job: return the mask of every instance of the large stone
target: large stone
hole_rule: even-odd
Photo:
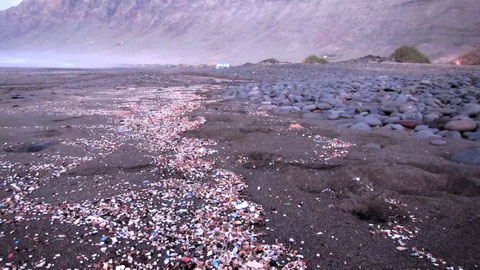
[[[435,99],[431,98],[426,98],[424,102],[426,103],[424,104],[431,106],[435,106],[435,104],[436,106]]]
[[[388,124],[384,127],[387,128],[394,130],[403,131],[405,129],[402,125],[396,124]]]
[[[303,98],[301,96],[295,95],[290,95],[289,97],[289,101],[292,103],[298,103],[303,101]]]
[[[321,100],[323,101],[323,102],[337,107],[342,106],[344,105],[342,100],[341,100],[338,98],[325,98]]]
[[[330,111],[329,116],[328,114],[328,119],[331,120],[335,120],[339,119],[340,115],[340,112],[338,111]]]
[[[368,115],[362,119],[362,123],[363,122],[367,124],[372,127],[381,126],[382,126],[382,122],[377,118],[371,115]]]
[[[406,95],[402,94],[400,94],[396,97],[394,101],[399,104],[405,104],[407,102],[408,98],[407,99]]]
[[[276,112],[280,113],[284,113],[300,111],[301,109],[299,107],[295,106],[280,106],[282,107],[277,107]]]
[[[400,120],[400,118],[398,117],[389,117],[384,120],[383,121],[384,124],[393,124]]]
[[[465,114],[467,114],[469,116],[474,117],[479,114],[480,114],[480,105],[476,104],[467,104],[465,107]]]
[[[369,143],[364,146],[367,148],[380,149],[382,148],[381,144],[375,143]]]
[[[411,120],[400,120],[395,123],[398,124],[399,124],[406,128],[408,128],[412,129],[421,124],[419,121]]]
[[[310,113],[312,112],[303,114],[303,118],[312,119],[320,120],[324,119],[324,116],[322,114],[318,113]]]
[[[472,148],[474,149],[469,149],[461,151],[455,153],[451,156],[451,160],[459,163],[470,164],[480,164],[480,148]]]
[[[478,132],[466,132],[465,135],[466,135],[468,140],[475,141],[480,141],[480,131],[476,131]]]
[[[371,128],[368,124],[361,122],[359,123],[357,123],[351,126],[351,128],[356,130],[363,131],[370,131],[371,129]]]
[[[456,109],[448,108],[441,108],[443,109],[439,109],[438,112],[442,113],[444,115],[451,115],[456,113],[457,111]]]
[[[439,146],[444,146],[448,143],[444,140],[436,139],[438,140],[434,140],[430,142],[432,145]]]
[[[331,109],[331,105],[324,103],[319,103],[318,105],[317,103],[317,108],[320,110],[326,110]]]
[[[469,118],[465,118],[467,119],[457,120],[453,120],[447,123],[444,128],[448,130],[462,132],[471,131],[475,130],[477,126],[476,122]]]
[[[423,116],[425,117],[423,119],[425,123],[430,124],[434,122],[435,120],[439,119],[439,115],[438,115],[434,113],[430,113]]]
[[[461,139],[462,137],[461,133],[457,132],[458,131],[452,131],[444,130],[439,132],[436,134],[446,138],[451,139]]]
[[[419,112],[415,110],[405,112],[402,116],[402,120],[414,120],[420,122],[424,121],[423,120],[423,115]]]
[[[303,110],[306,111],[313,111],[317,109],[317,106],[315,105],[307,105],[303,107]]]
[[[399,110],[402,113],[404,113],[408,111],[414,110],[416,109],[415,105],[407,103],[407,104],[400,105]]]
[[[429,128],[428,126],[424,125],[419,125],[417,126],[416,126],[414,130],[417,132],[424,130],[428,130]]]
[[[422,130],[413,135],[414,138],[421,139],[436,138],[440,138],[442,137],[431,132],[426,130]]]
[[[405,129],[402,125],[398,124],[392,124],[391,127],[393,130],[402,131]]]
[[[379,109],[380,111],[386,115],[392,115],[390,114],[394,113],[399,111],[397,109],[393,107],[389,107],[381,106]]]

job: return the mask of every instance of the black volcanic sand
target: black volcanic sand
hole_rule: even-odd
[[[265,72],[262,66],[254,66],[247,69],[212,72],[207,69],[95,70],[0,69],[0,174],[1,178],[0,203],[0,267],[41,266],[57,269],[72,268],[102,268],[108,260],[129,261],[125,252],[115,253],[115,249],[102,253],[99,243],[103,237],[111,238],[113,233],[94,224],[74,225],[61,219],[53,220],[46,204],[62,209],[68,204],[91,202],[135,192],[140,195],[129,209],[136,211],[138,204],[149,203],[161,208],[163,201],[147,201],[153,194],[142,191],[148,183],[171,177],[182,179],[187,176],[155,161],[161,149],[149,147],[148,142],[156,138],[145,136],[116,145],[115,130],[124,124],[107,115],[97,113],[112,106],[127,116],[137,108],[158,103],[159,107],[169,105],[169,97],[144,93],[145,89],[177,86],[196,92],[202,105],[188,114],[191,120],[204,117],[206,122],[198,128],[181,133],[184,138],[214,139],[218,144],[206,146],[219,152],[208,154],[206,159],[214,162],[214,168],[228,170],[240,175],[249,187],[241,193],[250,201],[262,205],[265,212],[264,222],[256,225],[262,242],[269,244],[279,242],[301,254],[309,269],[384,269],[473,269],[480,268],[480,166],[457,163],[449,160],[452,153],[465,149],[480,147],[478,143],[465,140],[449,140],[446,146],[439,147],[406,135],[413,131],[391,131],[376,129],[367,133],[332,126],[331,122],[303,118],[298,114],[273,115],[247,102],[219,99],[226,87],[259,80],[275,80],[283,75],[270,68]],[[380,74],[444,73],[462,71],[454,67],[430,67],[424,70],[403,65],[346,66],[329,65],[325,67],[292,66],[300,74],[319,76],[324,72],[339,74],[343,71],[363,75],[367,73]],[[17,194],[16,188],[27,188],[42,183],[25,196],[32,204],[8,213],[5,200]],[[148,250],[146,242],[135,240],[120,242],[116,249]],[[153,259],[144,253],[132,254],[133,260],[147,263]],[[33,215],[23,214],[36,206],[46,212]],[[159,266],[164,268],[165,251],[161,252]],[[381,144],[381,149],[366,147],[370,143]],[[80,115],[75,108],[96,113]],[[190,200],[196,205],[202,200],[194,197]],[[175,189],[163,187],[161,193]]]

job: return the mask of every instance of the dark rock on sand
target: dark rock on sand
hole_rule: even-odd
[[[26,144],[15,147],[5,149],[6,152],[15,153],[31,153],[38,152],[42,151],[46,149],[52,145],[52,143],[36,143],[32,144]]]
[[[381,149],[382,147],[380,144],[376,143],[369,143],[365,145],[366,148]]]
[[[367,124],[372,127],[381,126],[382,126],[382,122],[377,118],[371,115],[368,115],[362,119],[362,123],[363,122]]]
[[[363,131],[370,131],[371,129],[371,128],[368,124],[361,122],[359,123],[357,123],[351,126],[351,128],[356,130]]]
[[[305,113],[304,115],[303,113],[303,118],[311,119],[315,119],[320,120],[324,119],[324,116],[322,114],[318,113]]]
[[[430,131],[424,130],[422,130],[413,135],[414,138],[420,139],[437,138],[441,138],[441,136],[435,134]]]
[[[473,148],[455,153],[451,156],[451,160],[459,163],[470,164],[480,164],[480,148]]]
[[[465,135],[466,136],[468,140],[475,141],[480,141],[480,131],[476,131],[478,132],[466,132]]]

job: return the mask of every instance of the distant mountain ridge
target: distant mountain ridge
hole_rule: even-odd
[[[77,56],[102,56],[108,61],[131,63],[212,63],[220,61],[235,63],[252,62],[272,57],[289,61],[299,61],[308,54],[334,55],[341,60],[372,54],[385,56],[401,45],[416,45],[434,60],[447,61],[480,45],[480,2],[476,0],[249,0],[24,0],[19,6],[0,12],[0,54],[50,53]]]

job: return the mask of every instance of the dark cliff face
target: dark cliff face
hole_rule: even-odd
[[[0,52],[39,52],[46,51],[77,55],[86,54],[100,54],[130,62],[169,62],[210,63],[218,61],[228,61],[238,63],[272,57],[293,61],[297,61],[309,54],[333,54],[342,59],[372,54],[388,55],[395,47],[406,44],[417,46],[435,59],[458,55],[480,44],[480,5],[477,0],[314,0],[295,1],[289,0],[26,0],[18,6],[0,13]]]

